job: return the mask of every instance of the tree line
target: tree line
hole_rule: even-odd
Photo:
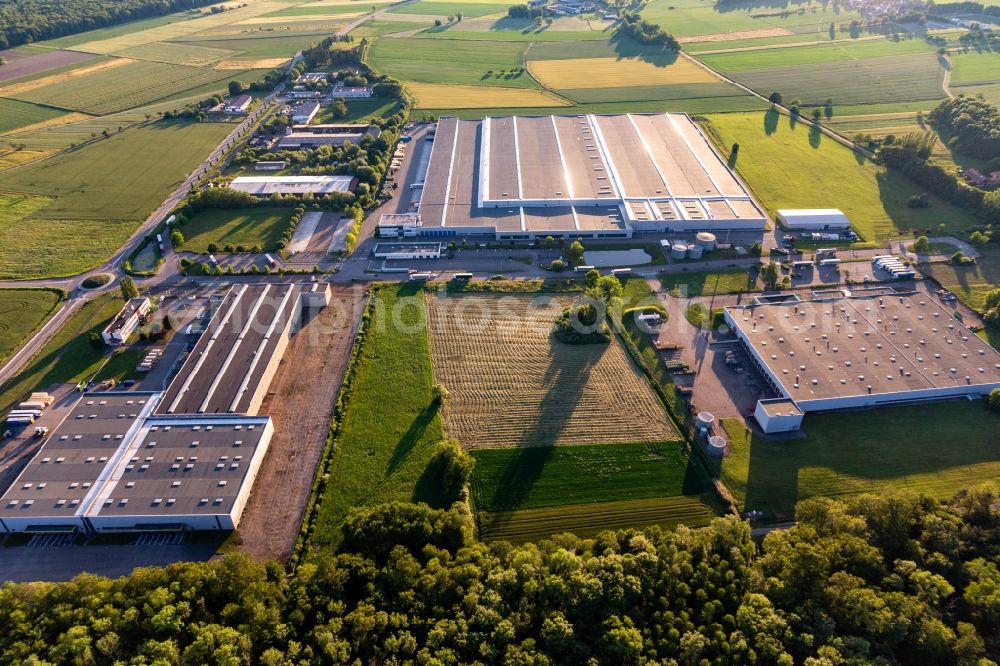
[[[11,48],[27,43],[60,37],[128,22],[139,19],[153,17],[212,4],[216,0],[60,0],[57,5],[49,0],[4,0],[0,5],[0,48]]]
[[[480,664],[766,664],[818,666],[902,664],[988,666],[1000,657],[1000,495],[994,485],[964,491],[946,503],[908,494],[808,500],[798,504],[799,524],[755,543],[746,524],[731,515],[703,528],[622,530],[583,539],[565,533],[535,544],[481,543],[473,540],[470,515],[462,502],[446,510],[399,502],[356,510],[346,522],[338,552],[313,557],[289,576],[281,566],[233,554],[218,561],[141,569],[116,581],[85,574],[67,583],[8,584],[0,589],[0,663],[261,664],[367,663]]]
[[[669,51],[676,52],[681,48],[679,42],[670,34],[666,32],[658,25],[641,18],[639,14],[622,13],[618,25],[616,34],[621,34],[647,45],[660,46]]]
[[[944,100],[930,112],[928,119],[951,147],[963,154],[988,160],[1000,157],[1000,111],[983,98],[960,95],[953,98]],[[1000,158],[995,166],[1000,170]]]

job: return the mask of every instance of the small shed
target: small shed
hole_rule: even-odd
[[[851,225],[848,216],[838,209],[786,209],[777,211],[777,220],[785,229],[792,230],[824,231],[837,230],[849,230]]]

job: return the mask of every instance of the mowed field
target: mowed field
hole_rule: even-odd
[[[0,289],[0,363],[4,362],[13,352],[37,330],[53,311],[61,300],[61,295],[57,292],[44,289]]]
[[[258,245],[266,251],[277,250],[277,245],[289,223],[292,212],[292,208],[254,208],[246,210],[206,210],[200,212],[186,222],[180,229],[186,238],[182,250],[204,253],[208,252],[208,245],[214,242],[220,249],[227,245],[242,246],[248,249]]]
[[[513,75],[509,70],[520,69],[526,45],[522,43],[478,41],[447,41],[406,38],[384,37],[375,41],[369,51],[369,61],[372,67],[407,82],[415,82],[478,85],[504,87],[537,88],[537,84],[526,74]],[[495,75],[501,71],[508,72],[500,76]]]
[[[982,402],[959,401],[883,408],[867,411],[807,416],[803,424],[806,438],[776,442],[749,435],[740,421],[724,421],[733,452],[721,462],[721,479],[744,509],[762,509],[778,517],[791,517],[796,502],[814,496],[831,496],[898,489],[905,489],[943,499],[982,480],[1000,478],[1000,451],[993,435],[1000,426],[1000,416],[988,411]]]
[[[532,89],[409,82],[406,86],[407,91],[414,97],[417,109],[480,109],[550,107],[569,106],[570,102],[546,92]]]
[[[420,0],[392,9],[388,13],[399,15],[412,14],[434,16],[452,16],[462,12],[463,17],[475,17],[493,14],[505,13],[510,5],[487,0]]]
[[[64,115],[63,111],[9,99],[0,99],[0,135],[9,132],[28,126],[46,122]]]
[[[561,444],[653,442],[676,438],[678,434],[652,390],[616,339],[607,345],[564,345],[549,335],[553,320],[571,299],[522,296],[463,295],[431,298],[428,305],[431,348],[434,360],[435,379],[447,388],[450,395],[444,410],[446,429],[464,448],[527,447]]]
[[[712,114],[705,117],[705,125],[720,147],[739,143],[742,147],[735,167],[770,213],[780,208],[813,208],[834,207],[845,211],[859,234],[867,241],[880,241],[917,229],[936,228],[943,223],[952,232],[963,232],[978,221],[972,214],[930,194],[930,208],[914,209],[907,206],[907,199],[924,191],[903,175],[875,164],[841,144],[774,111],[759,113]]]

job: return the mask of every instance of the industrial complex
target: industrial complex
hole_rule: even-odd
[[[725,319],[778,397],[758,402],[754,417],[766,433],[799,429],[804,413],[968,396],[981,397],[1000,385],[1000,354],[963,325],[926,293],[877,290],[875,294],[802,301],[793,296],[784,301],[723,308]]]
[[[431,138],[428,157],[414,160],[420,170],[410,193],[411,211],[384,215],[379,224],[380,236],[432,237],[486,234],[501,239],[530,239],[541,236],[595,238],[628,238],[636,231],[746,230],[763,229],[767,217],[745,187],[723,161],[691,119],[683,113],[658,114],[510,117],[465,120],[449,117],[440,120]]]
[[[237,285],[215,299],[209,324],[165,392],[113,391],[82,394],[0,500],[0,530],[8,532],[86,532],[198,530],[233,530],[238,524],[274,430],[270,417],[256,414],[288,342],[308,312],[327,306],[330,299],[329,285]]]

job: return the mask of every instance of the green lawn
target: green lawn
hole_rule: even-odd
[[[501,3],[477,1],[467,2],[444,0],[421,0],[392,10],[387,13],[398,15],[412,14],[449,16],[461,13],[466,19],[490,14],[505,13],[510,5]]]
[[[995,83],[1000,82],[1000,53],[994,52],[969,52],[949,55],[952,63],[951,84],[956,86]]]
[[[46,320],[61,300],[61,295],[57,292],[44,289],[1,289],[0,294],[0,364],[4,361],[22,345]]]
[[[928,209],[913,209],[905,205],[910,197],[924,191],[903,175],[872,163],[859,154],[812,129],[772,111],[762,113],[714,114],[705,117],[707,127],[719,146],[730,147],[735,141],[742,145],[736,169],[771,213],[780,208],[839,208],[845,212],[860,235],[867,240],[880,241],[915,229],[936,228],[943,223],[950,232],[960,232],[979,222],[973,214],[958,208],[931,194]]]
[[[126,379],[135,379],[140,374],[136,372],[136,368],[150,347],[148,344],[133,344],[126,347],[116,349],[103,367],[99,370],[94,378],[95,382],[99,382],[107,380],[113,380],[119,384]]]
[[[288,226],[293,212],[291,208],[264,208],[203,210],[190,219],[180,228],[185,237],[185,242],[182,249],[187,251],[207,253],[209,243],[215,243],[221,248],[228,244],[249,248],[257,244],[267,251],[275,250],[285,230]]]
[[[758,50],[719,54],[702,55],[698,58],[716,69],[727,73],[786,66],[790,64],[801,66],[888,56],[895,56],[934,52],[934,48],[923,40],[912,39],[895,42],[886,39],[857,41],[837,41],[827,44],[764,50]],[[719,48],[725,48],[722,42]]]
[[[159,122],[152,125],[131,129],[79,149],[0,175],[0,191],[15,192],[55,197],[54,201],[34,214],[34,218],[70,220],[91,219],[141,220],[162,203],[168,192],[181,183],[190,170],[197,166],[233,127],[224,123],[199,123]]]
[[[733,452],[722,461],[720,478],[744,509],[762,509],[775,517],[792,517],[795,503],[813,496],[831,496],[897,489],[906,489],[943,499],[980,481],[1000,478],[1000,451],[995,438],[988,436],[1000,426],[1000,415],[989,412],[981,402],[956,401],[952,402],[877,408],[873,410],[810,415],[803,422],[805,438],[775,441],[748,435],[742,422],[732,419],[723,421]]]
[[[426,471],[436,445],[444,436],[441,418],[432,401],[433,376],[426,327],[416,324],[427,319],[422,285],[405,284],[378,288],[375,314],[369,323],[370,329],[364,343],[337,439],[324,492],[320,499],[312,543],[319,546],[335,545],[340,539],[339,528],[351,507],[391,501],[422,501],[437,506],[441,501],[436,479],[429,478]]]
[[[105,349],[97,350],[89,342],[89,332],[100,332],[122,307],[123,301],[117,292],[98,296],[80,307],[19,374],[0,387],[0,411],[5,411],[35,390],[45,389],[55,383],[76,382],[89,377],[98,369],[103,361]]]
[[[713,296],[719,294],[729,294],[759,290],[755,278],[751,278],[748,270],[738,270],[734,271],[698,272],[664,273],[660,275],[660,281],[663,288],[675,297],[694,298],[704,296]]]
[[[698,494],[709,489],[708,480],[698,466],[690,464],[687,454],[679,442],[665,442],[656,444],[621,444],[491,449],[474,450],[470,452],[476,461],[472,485],[473,500],[477,510],[491,512],[623,500]]]
[[[63,115],[62,111],[16,100],[0,98],[0,134],[14,131],[20,128],[57,117]]]
[[[433,83],[465,84],[531,88],[538,87],[527,73],[511,78],[485,77],[488,71],[510,70],[521,67],[526,44],[513,42],[504,42],[416,39],[384,37],[375,41],[369,51],[370,64],[379,71],[403,80]]]
[[[922,264],[918,267],[925,274],[935,279],[942,287],[951,291],[968,306],[974,309],[980,308],[987,293],[1000,286],[1000,249],[993,244],[979,248],[980,256],[974,265],[955,265],[948,263],[932,263]]]
[[[393,115],[398,109],[398,103],[394,100],[378,98],[368,99],[349,99],[345,100],[348,110],[348,115],[341,118],[334,118],[330,106],[324,106],[313,121],[318,124],[323,123],[355,123],[366,122],[373,118],[383,118]]]

